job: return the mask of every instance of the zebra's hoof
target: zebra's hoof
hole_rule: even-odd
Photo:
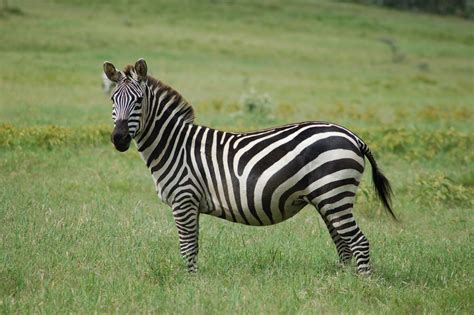
[[[352,260],[351,258],[345,258],[347,259],[343,259],[339,260],[339,264],[343,266],[347,266],[351,264]]]
[[[188,268],[188,274],[191,275],[195,275],[197,273],[198,269],[195,267],[191,268]]]
[[[359,268],[357,269],[357,273],[362,276],[370,276],[371,274],[371,269],[367,267],[362,267],[364,268]]]
[[[370,277],[372,273],[371,270],[366,270],[368,271],[359,272],[359,276],[360,275],[364,277]]]

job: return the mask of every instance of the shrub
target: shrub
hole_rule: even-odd
[[[473,200],[474,197],[472,188],[468,188],[460,184],[455,182],[444,174],[439,173],[426,176],[420,176],[415,179],[414,188],[410,191],[414,196],[414,200],[418,203],[422,203],[432,205],[443,203],[448,205],[451,204],[469,204],[474,205]]]
[[[444,156],[448,154],[452,156],[457,156],[460,163],[470,163],[474,158],[473,142],[474,135],[458,131],[454,129],[444,129],[433,131],[428,131],[413,129],[376,128],[364,129],[358,128],[358,133],[376,154],[382,154],[388,152],[395,154],[399,157],[408,161],[413,160],[431,159],[437,156]],[[54,126],[55,125],[20,128],[4,123],[0,128],[0,148],[31,147],[40,147],[50,149],[63,146],[84,145],[101,145],[109,143],[112,127],[107,125],[91,126],[85,126],[73,128]],[[271,125],[275,123],[271,115],[262,113],[261,105],[257,105],[252,112],[242,113],[235,118],[228,130],[248,130],[252,127],[257,127],[266,124]],[[255,110],[261,113],[256,115]]]
[[[243,117],[248,125],[263,126],[267,126],[275,123],[275,119],[274,110],[276,106],[270,96],[266,93],[261,94],[257,93],[255,89],[252,88],[247,92],[242,95],[240,100],[242,111]]]
[[[18,128],[8,124],[4,124],[0,126],[0,147],[8,148],[21,147],[40,147],[50,149],[60,146],[75,145],[95,145],[108,143],[112,127],[103,125],[99,126],[88,126],[75,128],[61,127],[52,125],[44,126],[38,126],[23,128]]]
[[[254,88],[251,88],[249,92],[245,93],[241,96],[241,102],[243,109],[244,113],[246,113],[254,115],[269,116],[273,107],[274,109],[275,107],[272,100],[267,93],[262,94],[258,94]]]

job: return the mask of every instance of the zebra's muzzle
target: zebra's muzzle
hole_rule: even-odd
[[[111,135],[111,140],[115,147],[118,151],[123,152],[127,151],[130,145],[131,139],[132,139],[129,133],[128,125],[128,121],[124,120],[120,120],[116,121],[115,127]]]

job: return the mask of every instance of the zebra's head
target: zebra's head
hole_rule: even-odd
[[[147,66],[145,60],[141,59],[136,62],[134,66],[128,66],[123,72],[117,71],[113,64],[106,62],[103,64],[104,72],[108,79],[116,83],[116,86],[112,93],[111,98],[113,105],[112,116],[114,123],[114,129],[111,135],[111,140],[117,150],[121,152],[128,150],[131,140],[140,132],[142,116],[142,111],[145,95],[145,82],[147,78]]]

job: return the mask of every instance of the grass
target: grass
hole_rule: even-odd
[[[224,313],[474,313],[473,215],[474,185],[472,122],[474,111],[474,30],[472,22],[454,18],[400,12],[333,1],[259,2],[209,1],[176,3],[171,1],[41,1],[12,2],[16,11],[0,13],[0,189],[0,310],[4,313],[91,313],[95,312]],[[300,120],[329,120],[345,125],[366,138],[385,172],[392,182],[395,190],[395,210],[402,223],[393,223],[383,212],[371,189],[370,170],[365,175],[354,213],[371,243],[374,274],[368,278],[356,276],[353,267],[338,267],[336,253],[323,223],[313,209],[307,208],[291,220],[272,227],[253,228],[201,216],[200,274],[189,276],[179,256],[178,239],[170,210],[156,199],[151,178],[136,152],[116,153],[106,139],[111,128],[110,104],[100,87],[102,61],[110,60],[120,67],[141,57],[145,57],[152,73],[178,89],[194,105],[198,123],[231,130],[247,130]],[[260,115],[248,113],[241,103],[251,94],[269,95]],[[394,63],[390,49],[382,39],[391,39],[404,58]]]
[[[430,209],[418,209],[419,204],[411,201],[409,190],[400,189],[401,181],[394,178],[397,194],[408,198],[397,197],[396,208],[404,223],[397,225],[389,220],[372,200],[359,199],[357,212],[360,224],[371,240],[375,274],[370,278],[357,277],[353,267],[340,269],[329,237],[315,212],[309,208],[293,219],[275,227],[253,228],[202,217],[200,271],[197,276],[188,276],[178,254],[177,237],[170,211],[158,203],[145,169],[133,151],[122,156],[106,147],[53,151],[42,149],[4,153],[2,168],[8,172],[2,206],[8,210],[2,214],[2,277],[3,311],[17,311],[64,312],[68,311],[95,312],[135,312],[139,311],[216,313],[236,311],[247,312],[347,312],[352,309],[376,313],[382,308],[390,312],[459,311],[470,312],[472,292],[472,261],[470,251],[472,234],[471,207],[442,201]],[[26,162],[18,169],[18,159]],[[71,165],[82,166],[71,169]]]

